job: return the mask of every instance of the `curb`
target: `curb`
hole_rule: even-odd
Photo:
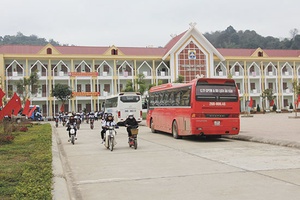
[[[68,189],[67,182],[64,171],[63,165],[61,161],[62,156],[60,151],[59,150],[58,146],[61,142],[57,135],[56,129],[51,125],[52,129],[52,158],[53,178],[53,188],[52,192],[53,198],[54,200],[69,199],[70,199],[69,191]]]
[[[243,135],[223,135],[222,138],[226,138],[229,139],[245,141],[252,142],[267,144],[275,145],[279,146],[295,148],[300,149],[300,143],[298,142],[294,142],[279,140],[272,139],[268,139],[260,137],[256,137]],[[144,121],[139,124],[141,126],[146,126],[146,124]]]
[[[227,135],[221,137],[224,138],[238,140],[253,142],[261,143],[265,144],[278,145],[276,146],[290,147],[300,149],[300,143],[298,142],[293,142],[280,140],[270,139],[262,138],[258,137],[244,136],[242,135],[226,136]]]

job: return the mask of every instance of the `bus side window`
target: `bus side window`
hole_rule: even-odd
[[[148,101],[149,105],[150,106],[154,106],[154,96],[152,93],[149,97],[149,103]]]
[[[174,92],[175,91],[171,91],[170,94],[170,102],[169,100],[170,104],[169,102],[170,106],[174,106],[175,105]]]
[[[164,106],[164,93],[162,92],[160,93],[159,104],[160,106]]]
[[[168,92],[167,91],[164,95],[164,104],[165,106],[169,106],[170,105],[170,101],[169,97],[170,93]]]
[[[180,104],[182,106],[189,106],[190,104],[190,90],[183,90],[181,94],[183,95],[181,95]]]
[[[190,106],[190,98],[191,90],[187,90],[184,95],[186,97],[185,100],[185,106]]]
[[[175,96],[175,106],[179,106],[180,104],[180,94],[181,96],[180,92],[177,92]]]
[[[159,94],[157,93],[155,93],[155,99],[154,104],[155,106],[159,106]]]

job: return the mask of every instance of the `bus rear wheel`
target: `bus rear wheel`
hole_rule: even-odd
[[[152,133],[156,133],[156,130],[154,128],[154,124],[152,119],[151,118],[150,125],[151,131]]]
[[[178,126],[176,121],[173,121],[172,128],[172,132],[173,138],[178,139],[180,139],[182,137],[178,135]]]

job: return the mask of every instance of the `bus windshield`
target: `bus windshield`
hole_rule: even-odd
[[[131,103],[140,101],[140,96],[136,95],[137,96],[130,95],[132,96],[121,96],[120,98],[121,102],[126,103]]]
[[[106,99],[105,103],[105,107],[109,108],[113,107],[117,107],[118,103],[118,97],[112,97],[114,98],[110,98]]]
[[[228,85],[210,84],[206,84],[204,85],[200,84],[196,86],[196,100],[199,101],[207,101],[226,102],[237,102],[238,100],[238,93],[237,93],[235,85]]]

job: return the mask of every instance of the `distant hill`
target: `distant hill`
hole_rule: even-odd
[[[203,34],[212,44],[215,48],[249,48],[251,49],[259,47],[263,49],[300,49],[300,36],[297,29],[292,30],[290,31],[291,35],[291,39],[286,38],[282,40],[270,36],[266,37],[263,37],[254,31],[247,30],[245,31],[237,31],[230,25],[226,30]]]
[[[202,34],[211,42],[214,47],[219,48],[251,48],[251,49],[259,47],[263,49],[300,49],[300,36],[297,29],[290,30],[291,35],[291,39],[284,38],[284,39],[275,38],[270,36],[264,37],[258,34],[254,31],[247,30],[245,31],[236,31],[232,26],[228,26],[226,30],[222,31],[218,31],[209,33]],[[0,45],[14,44],[23,45],[45,45],[49,43],[55,46],[75,46],[73,45],[65,44],[61,44],[58,42],[51,39],[48,41],[44,38],[40,38],[35,35],[26,36],[19,32],[15,35],[11,36],[10,35],[0,36]]]
[[[10,36],[11,35],[0,36],[0,45],[45,45],[49,43],[55,46],[63,46],[60,43],[51,39],[48,41],[44,38],[39,38],[38,36],[34,35],[26,36],[24,35],[20,32],[19,31],[16,35]],[[68,46],[69,45],[64,45],[64,46]]]

